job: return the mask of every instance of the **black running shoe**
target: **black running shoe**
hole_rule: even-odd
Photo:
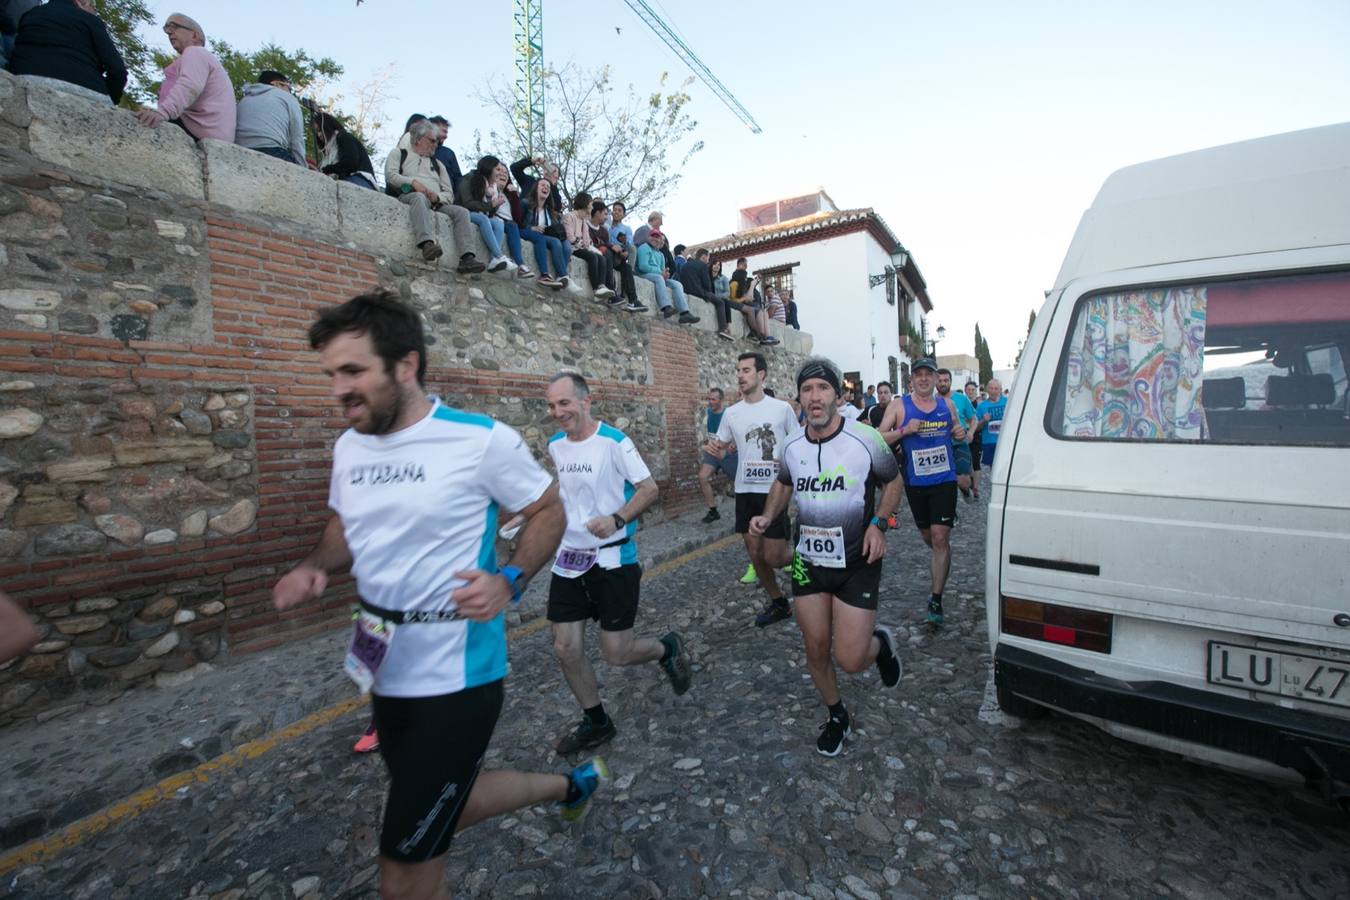
[[[755,626],[762,628],[779,621],[791,618],[791,609],[787,601],[777,602],[771,600],[755,618]]]
[[[708,512],[704,516],[701,521],[704,523],[710,523],[720,519],[720,512],[715,508],[709,508]]]
[[[659,663],[661,667],[669,677],[674,693],[678,696],[684,694],[689,689],[691,680],[691,672],[687,656],[684,651],[682,640],[679,634],[675,632],[670,632],[659,641],[669,650],[668,658]]]
[[[879,626],[873,631],[881,643],[882,647],[876,658],[876,665],[883,684],[887,687],[893,687],[898,684],[903,672],[903,667],[896,651],[895,640],[893,633],[889,627]]]
[[[851,735],[850,719],[846,711],[841,720],[831,716],[820,728],[820,734],[817,741],[817,750],[819,754],[829,757],[834,757],[840,754],[845,739]]]
[[[938,599],[930,599],[928,604],[927,617],[928,623],[933,626],[942,626],[944,621],[942,602]]]
[[[583,717],[579,725],[570,733],[562,738],[555,747],[556,752],[562,756],[570,755],[580,751],[599,746],[611,740],[616,734],[617,730],[611,717],[607,716],[604,724],[599,726],[592,723],[589,717]]]

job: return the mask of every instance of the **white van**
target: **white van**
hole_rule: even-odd
[[[1111,175],[1084,216],[1027,344],[993,463],[986,564],[988,622],[999,704],[1023,717],[1052,709],[1087,720],[1121,737],[1247,772],[1305,777],[1342,804],[1350,804],[1350,232],[1350,128],[1348,123],[1238,143],[1132,166]]]

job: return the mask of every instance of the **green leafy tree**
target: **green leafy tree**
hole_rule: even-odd
[[[1013,366],[1019,366],[1026,344],[1026,339],[1019,344],[1018,352]],[[1030,314],[1027,333],[1028,340],[1036,318],[1035,310],[1033,309]]]
[[[975,352],[979,365],[979,379],[981,386],[986,385],[993,377],[993,366],[992,357],[987,342],[984,338],[977,322],[975,336]]]
[[[158,83],[159,73],[155,66],[150,50],[137,33],[137,27],[154,23],[155,19],[143,0],[94,0],[97,13],[104,22],[129,71],[128,84],[120,105],[129,108],[136,108],[152,100],[154,95],[150,85]]]
[[[608,202],[621,201],[632,211],[650,210],[675,191],[688,160],[703,148],[703,142],[691,140],[698,124],[687,110],[691,97],[685,90],[693,79],[689,78],[673,89],[667,85],[669,74],[662,72],[655,91],[643,94],[630,85],[625,96],[617,95],[607,66],[592,70],[571,64],[545,73],[548,110],[544,155],[559,166],[561,187],[570,195],[583,191]],[[525,155],[525,137],[514,118],[514,100],[511,84],[488,82],[478,98],[498,115],[500,125],[484,138],[477,134],[473,153],[475,158],[489,152],[518,159]]]

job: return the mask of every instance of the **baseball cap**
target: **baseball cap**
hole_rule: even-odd
[[[938,368],[934,360],[930,357],[923,357],[916,361],[911,367],[911,371],[916,371],[922,368],[927,368],[936,372],[937,368]]]

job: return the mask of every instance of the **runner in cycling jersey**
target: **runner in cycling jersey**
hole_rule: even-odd
[[[547,392],[548,410],[561,430],[549,440],[548,449],[557,473],[568,524],[552,567],[547,616],[552,626],[555,652],[567,682],[584,713],[580,723],[555,746],[560,756],[601,745],[616,735],[616,727],[602,704],[594,670],[585,652],[585,628],[589,619],[599,620],[601,655],[611,667],[657,663],[667,675],[677,696],[688,691],[691,670],[679,634],[672,631],[658,641],[634,635],[642,573],[636,546],[637,517],[657,499],[658,487],[632,440],[613,426],[592,418],[589,385],[580,374],[565,372],[552,377]]]
[[[953,401],[935,394],[937,365],[930,357],[916,361],[912,370],[912,393],[903,397],[900,403],[892,403],[883,422],[883,432],[899,433],[907,467],[905,494],[915,522],[931,552],[931,594],[928,606],[928,622],[939,627],[943,622],[942,596],[951,563],[950,532],[956,521],[957,481],[953,441],[964,441],[965,434]]]
[[[503,608],[519,600],[527,579],[553,556],[566,524],[558,490],[513,429],[486,416],[451,409],[425,394],[426,346],[419,314],[388,291],[377,291],[323,311],[308,334],[351,426],[334,446],[329,502],[333,512],[314,551],[275,584],[272,602],[281,611],[324,595],[329,574],[351,568],[361,600],[345,668],[363,690],[373,690],[372,707],[390,783],[380,838],[380,888],[382,897],[446,897],[444,856],[456,831],[489,817],[548,800],[560,801],[564,820],[577,820],[609,772],[598,758],[563,775],[480,769],[502,705],[508,663]],[[498,509],[518,510],[525,519],[511,563],[498,569],[495,548]]]
[[[804,362],[796,375],[807,427],[789,437],[783,449],[781,466],[761,514],[750,520],[750,533],[763,534],[795,493],[798,507],[797,547],[793,567],[793,590],[796,616],[803,638],[811,677],[830,714],[816,742],[819,754],[837,756],[851,731],[850,717],[841,700],[832,656],[845,671],[856,674],[875,663],[885,686],[892,687],[900,680],[901,667],[891,630],[876,624],[877,597],[888,517],[899,501],[901,486],[896,458],[877,432],[866,424],[839,416],[841,378],[838,368],[828,359],[813,356]],[[874,492],[879,483],[885,487],[874,508]]]

